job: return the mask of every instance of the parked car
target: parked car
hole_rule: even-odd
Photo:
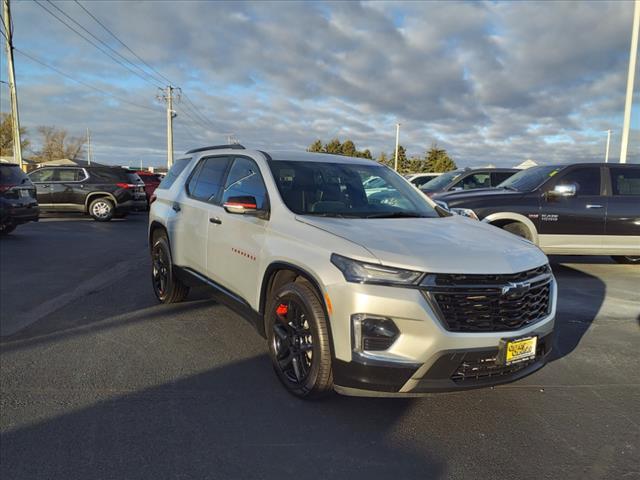
[[[441,175],[441,173],[428,172],[430,173],[421,173],[413,174],[406,176],[407,180],[414,185],[419,188],[423,186],[428,182]]]
[[[547,254],[610,255],[617,261],[623,263],[640,263],[640,165],[614,164],[580,163],[582,164],[533,167],[514,175],[493,190],[469,192],[455,192],[432,197],[445,208],[499,227],[527,239],[537,245]]]
[[[147,200],[147,202],[150,202],[152,196],[162,179],[162,177],[158,174],[146,171],[137,171],[136,173],[141,179],[144,183],[144,188]]]
[[[303,152],[262,152],[233,145],[194,149],[176,163],[156,191],[150,212],[149,238],[152,261],[152,284],[157,297],[163,304],[183,301],[191,286],[205,284],[218,294],[218,298],[248,319],[267,340],[270,358],[278,378],[289,392],[301,398],[317,397],[332,390],[349,395],[400,395],[480,387],[516,380],[542,367],[552,347],[557,287],[544,253],[527,241],[482,223],[451,214],[417,191],[393,170],[369,160]],[[374,201],[363,184],[372,176],[381,179],[386,192],[394,192],[396,201],[385,203]]]
[[[131,210],[144,210],[148,207],[142,182],[135,174],[119,167],[73,167],[54,166],[37,169],[31,172],[29,176],[37,190],[37,197],[42,211],[68,212],[80,212],[88,214],[98,221],[108,221],[115,217],[125,217]]]
[[[38,221],[39,217],[39,209],[36,197],[36,191],[34,186],[27,175],[16,164],[2,163],[0,166],[0,235],[6,235],[13,231],[18,225],[32,221]]]
[[[431,180],[420,187],[421,191],[429,196],[440,192],[459,191],[490,188],[495,187],[508,178],[520,170],[513,168],[476,168],[470,169],[458,170],[447,172]]]

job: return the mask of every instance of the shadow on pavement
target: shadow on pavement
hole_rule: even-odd
[[[159,386],[98,403],[90,407],[30,426],[7,432],[2,437],[1,471],[3,478],[117,479],[300,478],[307,480],[315,478],[434,478],[445,476],[445,466],[443,459],[430,458],[393,438],[396,425],[412,404],[410,399],[368,399],[333,396],[318,402],[303,402],[287,394],[277,382],[266,354],[255,357]]]
[[[606,284],[601,280],[594,276],[562,264],[554,263],[559,259],[553,258],[551,265],[558,284],[558,299],[555,330],[554,348],[551,355],[551,361],[558,359],[574,351],[588,330],[598,314],[606,296]]]

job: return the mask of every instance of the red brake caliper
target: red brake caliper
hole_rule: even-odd
[[[276,312],[279,316],[286,316],[288,312],[288,306],[284,304],[281,304],[277,307]]]

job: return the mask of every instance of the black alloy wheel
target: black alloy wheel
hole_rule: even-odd
[[[275,372],[282,383],[288,391],[298,397],[307,399],[320,397],[333,390],[332,361],[328,329],[328,320],[319,296],[311,285],[305,282],[293,282],[285,285],[278,290],[272,298],[266,311],[266,330],[270,355]]]
[[[190,289],[174,276],[171,255],[168,242],[165,236],[160,236],[154,243],[151,251],[152,267],[152,285],[156,296],[161,303],[175,303],[183,301]]]

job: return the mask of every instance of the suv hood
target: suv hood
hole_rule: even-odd
[[[444,192],[436,194],[431,197],[434,200],[440,200],[446,202],[456,200],[474,200],[482,198],[491,198],[515,196],[520,196],[524,194],[522,192],[500,188],[485,188],[483,189],[477,189],[464,191],[448,192]]]
[[[361,246],[370,252],[380,263],[401,268],[437,273],[465,273],[472,274],[513,273],[537,267],[549,262],[543,252],[531,243],[496,227],[455,215],[450,217],[436,218],[353,219],[304,216],[296,216],[298,221],[335,235]]]

